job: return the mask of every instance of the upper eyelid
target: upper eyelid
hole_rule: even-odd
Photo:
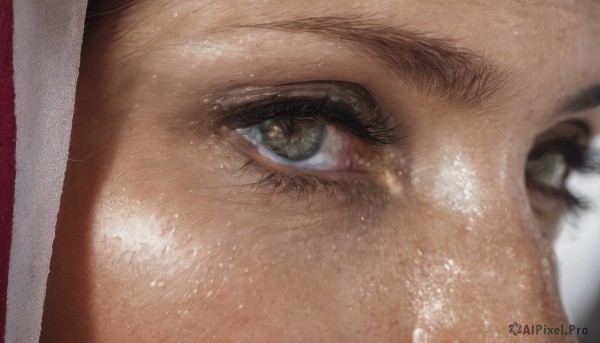
[[[256,111],[279,104],[283,106],[294,106],[296,102],[305,101],[316,112],[304,113],[298,113],[313,115],[315,119],[324,119],[340,128],[355,134],[360,138],[375,144],[392,144],[397,142],[404,136],[405,132],[399,132],[405,125],[391,125],[392,114],[385,115],[377,105],[374,99],[366,89],[358,84],[339,81],[324,81],[320,80],[281,84],[268,87],[239,87],[220,93],[225,95],[218,97],[213,108],[222,110],[224,116],[220,123],[226,122],[233,126],[257,124],[262,121],[268,119],[267,115],[260,115],[256,118],[247,118]],[[346,107],[334,109],[346,112],[353,112],[353,116],[334,118],[328,118],[321,115],[320,110],[331,109],[336,103]],[[315,107],[315,102],[322,102]],[[345,127],[341,124],[351,125]]]
[[[349,102],[353,102],[348,99],[349,96],[355,96],[355,102],[361,101],[365,102],[375,110],[378,109],[376,102],[370,93],[362,86],[355,83],[349,82],[330,80],[316,80],[312,81],[304,81],[263,86],[247,85],[239,85],[220,90],[213,93],[214,103],[213,109],[220,108],[226,110],[230,110],[238,106],[261,100],[273,100],[273,98],[288,94],[292,91],[298,92],[301,88],[305,88],[312,93],[323,92],[331,96],[332,87],[337,87],[336,96],[345,96]]]

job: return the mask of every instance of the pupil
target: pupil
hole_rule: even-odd
[[[278,155],[292,161],[300,161],[311,157],[317,153],[321,147],[324,136],[324,126],[315,120],[309,119],[304,119],[300,120],[291,118],[275,119],[268,120],[262,123],[259,128],[262,135],[262,143],[269,149]]]

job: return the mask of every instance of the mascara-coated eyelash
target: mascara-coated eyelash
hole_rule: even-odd
[[[319,81],[303,83],[279,85],[271,88],[248,87],[237,91],[217,104],[229,114],[222,121],[228,129],[231,141],[255,162],[269,172],[256,185],[268,184],[281,191],[295,190],[301,193],[314,192],[319,184],[328,189],[342,188],[344,194],[353,193],[354,182],[348,182],[350,173],[364,172],[372,166],[371,161],[379,147],[396,143],[401,139],[398,134],[400,125],[390,126],[391,115],[383,115],[370,96],[362,87],[352,83]]]
[[[565,203],[569,212],[576,215],[587,209],[589,201],[583,197],[572,193],[568,188],[566,183],[572,173],[600,173],[600,155],[597,150],[589,146],[589,128],[585,123],[571,121],[561,124],[562,130],[566,128],[576,133],[547,140],[539,144],[529,153],[526,174],[527,183],[528,187],[537,191],[547,197],[559,199]]]
[[[289,84],[274,86],[275,90],[268,90],[261,96],[259,89],[248,89],[246,94],[242,96],[242,102],[236,106],[231,104],[231,99],[228,103],[220,102],[220,106],[229,107],[233,114],[226,117],[225,122],[235,129],[259,124],[270,119],[280,118],[312,119],[333,125],[371,144],[386,145],[397,143],[400,139],[398,134],[400,125],[390,126],[391,114],[383,114],[375,104],[371,96],[360,86],[352,83],[332,81],[318,81],[295,84]]]

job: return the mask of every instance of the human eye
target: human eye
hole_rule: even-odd
[[[296,190],[304,193],[306,186],[315,190],[317,183],[328,185],[347,185],[349,180],[372,174],[384,166],[384,147],[400,141],[400,126],[390,123],[391,116],[383,113],[366,90],[360,86],[352,83],[333,81],[317,81],[281,85],[266,88],[250,87],[238,90],[218,102],[218,106],[229,113],[223,120],[223,127],[230,141],[253,161],[261,165],[269,171],[260,183],[267,183],[279,190]]]
[[[532,192],[534,208],[543,208],[550,204],[559,202],[571,212],[576,213],[586,207],[586,199],[572,192],[568,186],[569,180],[574,173],[600,173],[600,156],[596,150],[591,147],[591,129],[585,122],[572,120],[561,123],[543,134],[538,138],[535,146],[528,155],[525,171],[528,189]]]

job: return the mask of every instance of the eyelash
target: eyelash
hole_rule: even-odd
[[[573,172],[588,174],[600,174],[600,151],[585,144],[580,143],[577,138],[559,138],[543,143],[536,147],[529,155],[529,157],[541,155],[554,152],[559,153],[565,158],[569,171],[567,178]],[[582,213],[589,209],[591,201],[583,196],[574,193],[567,188],[557,190],[532,182],[528,180],[528,186],[538,191],[548,197],[552,197],[557,198],[566,204],[568,213],[572,216],[577,217]]]
[[[347,180],[329,180],[313,175],[304,174],[292,175],[269,168],[262,165],[252,159],[248,159],[246,163],[239,169],[240,172],[257,165],[260,169],[266,170],[258,181],[250,185],[253,187],[266,187],[272,190],[272,193],[289,195],[294,200],[305,198],[308,203],[312,195],[316,193],[321,186],[325,192],[328,199],[337,198],[342,199],[350,203],[371,187],[360,180],[356,180],[352,182]]]
[[[392,114],[381,115],[376,107],[370,108],[371,113],[363,113],[357,109],[357,105],[339,101],[334,101],[329,94],[323,97],[312,97],[295,98],[280,95],[261,101],[246,105],[243,109],[224,119],[228,126],[232,129],[246,128],[273,119],[291,118],[300,119],[310,119],[318,121],[325,125],[330,125],[348,133],[366,143],[376,146],[390,145],[398,143],[402,138],[399,133],[404,125],[391,126],[389,122]],[[253,187],[267,186],[276,193],[287,194],[295,198],[308,197],[317,191],[319,187],[323,187],[329,199],[342,194],[344,200],[351,200],[362,194],[369,186],[363,181],[359,179],[349,180],[342,179],[332,180],[309,174],[288,174],[263,165],[250,158],[239,170],[243,171],[252,166],[258,166],[267,171]]]
[[[250,104],[241,112],[227,118],[226,122],[234,129],[242,128],[258,124],[267,120],[277,118],[313,119],[326,124],[330,124],[359,138],[368,143],[376,145],[388,145],[397,143],[400,139],[398,135],[399,127],[389,127],[389,120],[393,114],[383,116],[375,114],[367,118],[356,110],[355,105],[336,102],[327,97],[323,98],[275,99],[268,103]]]
[[[338,101],[333,101],[331,94],[320,97],[293,97],[289,95],[275,95],[270,98],[248,104],[225,119],[230,128],[235,129],[250,127],[272,119],[292,118],[316,120],[324,124],[329,124],[358,138],[364,142],[373,145],[388,145],[398,143],[402,137],[398,135],[403,124],[393,127],[389,125],[391,114],[384,116],[377,112],[377,107],[370,108],[374,112],[365,114],[356,109],[357,104]],[[263,165],[250,158],[241,169],[242,170],[251,165],[258,165],[267,171],[253,187],[267,186],[276,193],[287,193],[298,198],[315,193],[320,186],[324,189],[329,199],[341,193],[345,199],[352,199],[363,192],[360,188],[366,184],[359,180],[332,180],[309,174],[289,174]],[[530,153],[529,158],[549,153],[559,153],[564,157],[568,168],[567,179],[570,172],[589,173],[600,173],[600,152],[582,143],[576,138],[563,137],[540,144]],[[527,179],[528,188],[536,190],[545,196],[558,199],[566,204],[568,212],[576,217],[589,208],[589,200],[573,193],[566,187],[557,190]]]

